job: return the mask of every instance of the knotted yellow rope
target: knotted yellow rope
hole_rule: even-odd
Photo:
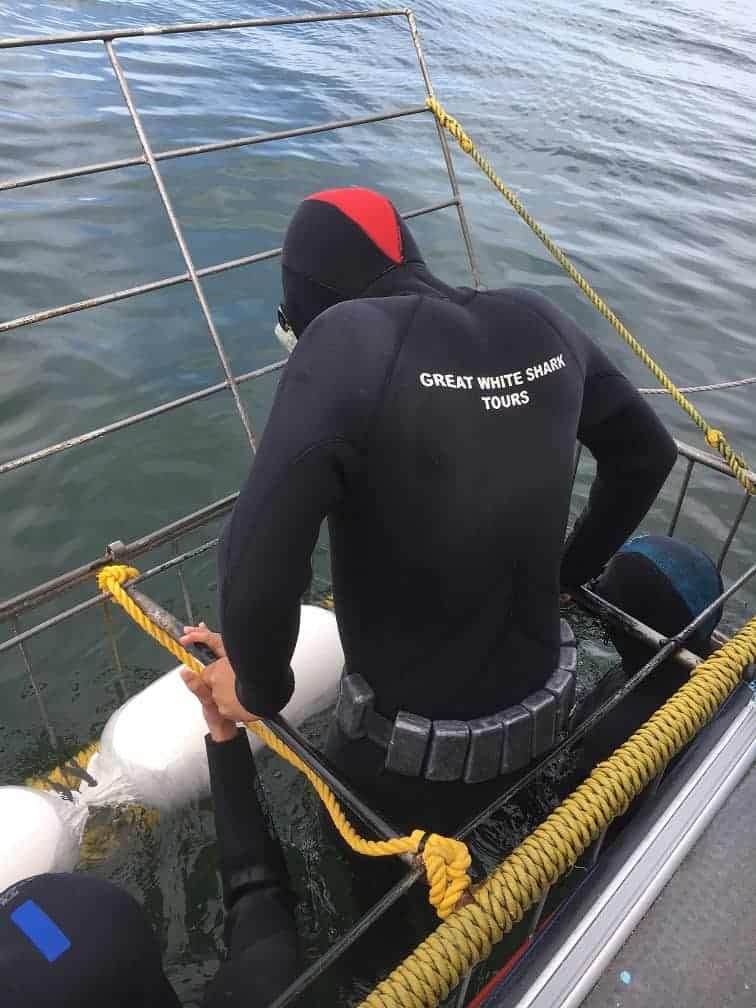
[[[593,288],[564,253],[531,215],[519,199],[506,185],[479,151],[456,119],[450,116],[436,99],[430,96],[425,100],[441,127],[445,128],[458,143],[464,152],[470,156],[520,217],[531,229],[600,313],[615,329],[677,403],[704,433],[707,443],[721,455],[737,479],[749,494],[756,494],[756,485],[749,475],[749,467],[745,460],[734,452],[722,431],[711,427],[701,414],[674,384]]]
[[[416,830],[409,836],[383,841],[369,841],[360,836],[346,817],[336,797],[326,783],[261,721],[251,721],[245,725],[270,748],[304,775],[320,797],[340,835],[355,852],[372,857],[419,853],[425,868],[429,885],[429,900],[443,920],[450,914],[470,885],[470,854],[465,844],[451,838]],[[180,661],[201,677],[204,666],[167,633],[149,619],[122,587],[125,582],[140,575],[138,569],[122,565],[112,565],[101,569],[96,576],[100,591],[109,593],[137,624]]]
[[[626,811],[631,801],[712,716],[736,686],[746,666],[756,659],[756,616],[752,618],[729,642],[693,670],[690,679],[639,729],[603,763],[523,841],[471,896],[471,902],[451,915],[361,1003],[360,1008],[433,1008],[447,997],[474,965],[488,957],[493,946],[540,900],[546,890],[565,874],[614,817]]]

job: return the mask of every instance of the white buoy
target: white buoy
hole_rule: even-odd
[[[0,892],[12,885],[31,876],[48,872],[71,871],[79,861],[79,849],[87,816],[87,809],[78,803],[66,801],[57,795],[40,790],[18,786],[2,786],[0,790],[0,823]]]
[[[82,784],[81,795],[88,805],[103,805],[133,802],[164,810],[176,807],[209,794],[209,779],[204,740],[206,728],[200,705],[182,681],[177,667],[132,697],[111,716],[104,728],[99,751],[90,762],[87,772],[98,782],[93,788]]]
[[[209,779],[204,740],[206,728],[200,705],[181,680],[178,666],[133,697],[112,715],[104,728],[100,749],[90,762],[88,771],[98,782],[95,788],[82,785],[82,798],[89,804],[108,804],[133,802],[161,809],[173,808],[209,794]],[[309,715],[323,709],[333,702],[343,662],[343,654],[334,615],[327,610],[311,606],[302,606],[299,636],[292,660],[296,689],[283,714],[297,726]],[[250,740],[254,751],[263,744],[254,734]]]
[[[204,739],[206,728],[200,705],[181,680],[178,666],[127,701],[107,721],[98,750],[88,762],[87,773],[98,782],[93,787],[83,781],[72,803],[55,794],[24,787],[0,786],[0,891],[22,879],[42,872],[71,870],[77,863],[89,806],[136,803],[165,811],[209,794],[209,778]],[[296,689],[283,714],[295,725],[333,703],[343,663],[343,655],[334,614],[318,607],[302,606],[298,641],[292,660]],[[254,734],[250,740],[254,751],[264,745]]]

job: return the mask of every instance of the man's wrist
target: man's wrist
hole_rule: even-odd
[[[212,741],[219,744],[230,741],[238,737],[239,733],[238,727],[232,722],[228,722],[226,725],[209,728],[209,734]]]

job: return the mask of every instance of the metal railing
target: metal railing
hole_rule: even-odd
[[[103,293],[66,304],[47,308],[0,323],[0,334],[62,316],[184,284],[191,284],[225,378],[220,382],[1,463],[1,476],[228,390],[252,452],[257,438],[239,392],[240,386],[284,367],[282,360],[245,373],[234,374],[204,293],[202,282],[206,277],[273,259],[281,254],[278,247],[202,268],[195,265],[169,197],[158,165],[164,161],[383,122],[425,114],[426,106],[412,106],[354,118],[314,124],[221,142],[154,151],[145,131],[126,74],[115,50],[118,40],[179,34],[383,18],[404,18],[413,43],[425,90],[433,96],[433,88],[413,15],[405,9],[221,21],[158,27],[115,29],[0,40],[0,50],[85,42],[103,44],[143,153],[134,157],[54,170],[0,182],[0,192],[144,165],[150,172],[184,262],[185,272],[121,290]],[[184,575],[184,566],[214,549],[218,540],[213,536],[188,550],[181,547],[182,536],[204,528],[228,514],[237,496],[233,492],[130,542],[113,542],[101,555],[28,590],[0,602],[0,621],[10,624],[13,633],[0,644],[0,656],[19,653],[53,752],[59,749],[59,741],[48,714],[25,644],[30,640],[98,607],[102,607],[117,676],[123,685],[123,665],[110,622],[107,596],[98,593],[63,607],[53,615],[23,630],[18,620],[87,582],[100,567],[109,562],[131,562],[169,544],[175,555],[146,569],[137,581],[146,582],[165,572],[175,571],[188,619],[193,620],[193,603]],[[413,869],[315,963],[275,1003],[280,1008],[294,1000],[405,893],[421,875]],[[458,835],[467,837],[481,821],[535,780],[545,767],[588,731],[602,713],[619,703],[625,694],[677,649],[702,617],[675,641],[665,645],[619,694],[583,724],[576,735],[563,742],[462,830]],[[407,219],[455,206],[474,284],[479,285],[479,273],[454,168],[444,132],[436,126],[451,189],[450,199],[403,213]],[[732,480],[731,471],[718,458],[679,441],[678,451],[686,466],[668,532],[674,534],[697,465]],[[745,494],[722,546],[716,565],[721,569],[745,517],[750,497]],[[721,599],[729,597],[756,574],[753,566],[727,589]],[[530,918],[529,928],[534,931],[546,899]],[[456,1002],[461,1005],[467,988],[465,984]],[[577,475],[580,449],[574,466]],[[600,841],[592,854],[597,857]]]

